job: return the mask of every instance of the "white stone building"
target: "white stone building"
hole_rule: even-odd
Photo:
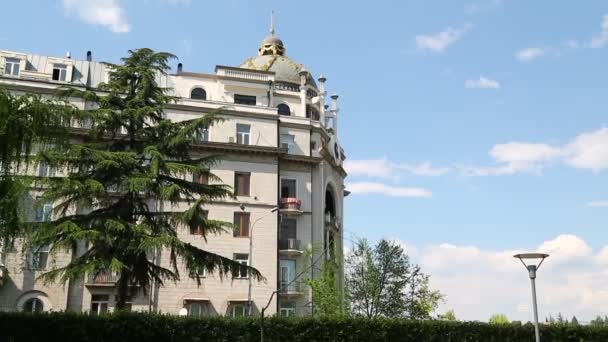
[[[209,218],[235,222],[238,232],[209,237],[207,245],[196,231],[179,231],[182,238],[210,251],[251,264],[267,278],[266,282],[251,281],[246,276],[223,280],[212,274],[206,275],[200,286],[181,272],[183,278],[177,283],[153,284],[150,295],[136,297],[131,304],[133,310],[196,315],[239,315],[258,312],[270,299],[274,291],[279,291],[271,302],[267,313],[308,314],[314,309],[310,290],[300,280],[314,276],[319,271],[309,265],[313,262],[341,256],[344,187],[343,150],[338,143],[338,95],[327,96],[324,76],[314,77],[303,66],[286,56],[284,45],[271,28],[270,34],[261,43],[257,56],[247,59],[239,67],[217,66],[213,75],[187,71],[180,63],[175,73],[159,78],[160,86],[171,88],[178,101],[167,108],[167,115],[174,120],[186,120],[223,106],[226,120],[210,128],[196,149],[222,153],[222,161],[212,171],[227,184],[235,187],[238,199],[214,203],[208,207]],[[45,285],[35,280],[43,271],[68,263],[70,255],[49,255],[46,250],[27,251],[17,248],[0,250],[0,310],[104,312],[114,310],[114,275],[89,276],[85,279],[74,279],[67,285]],[[32,92],[50,96],[58,86],[94,87],[108,78],[106,65],[93,61],[89,51],[85,60],[51,57],[0,50],[0,85],[15,93]],[[45,220],[51,213],[52,203],[32,213],[32,219]],[[30,171],[45,175],[56,171],[42,165]],[[169,256],[160,252],[156,261],[166,265]],[[74,98],[75,105],[85,108],[83,101]],[[315,253],[303,253],[312,247]],[[305,274],[291,283],[299,273]]]

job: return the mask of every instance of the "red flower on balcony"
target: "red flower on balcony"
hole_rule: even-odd
[[[287,197],[285,198],[281,198],[281,209],[285,209],[300,210],[301,204],[301,200],[294,198]]]

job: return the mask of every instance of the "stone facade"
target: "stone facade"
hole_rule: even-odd
[[[262,49],[269,44],[278,44],[273,30],[260,49],[260,57],[281,59],[274,68],[249,62],[239,67],[217,66],[214,74],[187,72],[180,63],[175,73],[158,77],[159,85],[169,88],[180,99],[166,109],[167,116],[176,121],[194,118],[223,106],[225,121],[210,128],[207,140],[196,147],[203,152],[221,152],[223,160],[211,170],[227,184],[233,186],[236,172],[250,172],[250,194],[233,200],[213,203],[208,209],[210,218],[231,222],[235,212],[249,212],[251,232],[250,237],[235,237],[230,234],[211,236],[206,244],[199,235],[193,235],[188,231],[180,231],[181,238],[200,247],[230,258],[243,256],[267,278],[266,282],[251,281],[251,300],[253,313],[258,312],[268,301],[275,290],[282,289],[271,303],[267,313],[308,314],[313,310],[310,289],[295,283],[286,288],[281,287],[301,273],[314,277],[315,273],[310,266],[313,261],[340,256],[342,248],[342,223],[345,172],[342,167],[344,153],[337,141],[337,96],[332,96],[331,110],[326,109],[325,77],[320,76],[317,84],[305,68],[286,57],[281,40],[278,48]],[[114,287],[115,276],[71,280],[68,284],[44,284],[35,279],[44,271],[69,262],[71,254],[50,255],[40,270],[32,266],[32,254],[18,242],[14,248],[1,250],[0,261],[4,275],[0,293],[0,311],[29,310],[71,310],[81,312],[113,310],[115,300]],[[176,283],[155,284],[149,294],[136,296],[131,304],[133,310],[196,315],[238,315],[248,310],[250,280],[245,278],[220,278],[213,274],[206,274],[200,286],[182,270],[182,280]],[[50,96],[59,86],[92,87],[107,80],[108,72],[106,65],[92,61],[90,52],[84,60],[50,57],[0,50],[0,85],[15,93],[34,92]],[[237,127],[246,127],[250,127],[248,141],[239,141]],[[161,251],[154,256],[157,263],[168,264],[168,254]],[[74,103],[82,109],[87,105],[75,98]],[[252,253],[249,257],[249,239],[252,238]],[[40,172],[34,168],[23,172]],[[313,253],[303,253],[312,247]]]

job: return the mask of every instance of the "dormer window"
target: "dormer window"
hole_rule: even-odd
[[[19,76],[20,66],[20,60],[15,58],[5,58],[5,62],[4,73],[6,75],[15,76]]]
[[[52,80],[57,81],[65,82],[66,81],[67,73],[67,65],[63,64],[54,64],[53,67]]]
[[[196,88],[192,89],[190,97],[192,99],[201,100],[205,100],[207,99],[207,95],[205,90],[201,88]]]
[[[279,104],[277,107],[279,116],[280,115],[284,115],[288,116],[291,115],[290,107],[288,105],[284,104]]]

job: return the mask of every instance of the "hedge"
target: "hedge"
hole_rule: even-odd
[[[259,341],[259,319],[235,319],[220,317],[202,319],[162,315],[134,313],[123,313],[99,316],[70,313],[29,314],[21,313],[0,313],[0,341],[18,342],[25,341],[150,341],[169,341],[173,342],[190,341]],[[520,325],[513,324],[503,325],[493,325],[477,322],[417,321],[381,319],[373,320],[354,318],[321,319],[305,318],[288,318],[272,317],[265,320],[265,341],[300,341],[304,342],[327,341],[373,342],[378,341],[409,341],[423,342],[427,341],[506,342],[533,341],[533,328],[532,324]],[[550,341],[608,341],[608,327],[579,326],[541,325],[541,334],[543,342]]]

